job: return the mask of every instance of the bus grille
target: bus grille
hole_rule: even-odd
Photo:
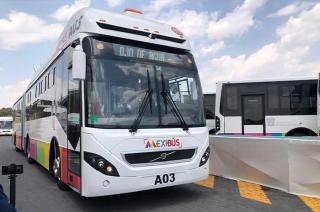
[[[187,160],[191,160],[193,157],[196,151],[195,149],[182,149],[184,150],[179,150],[159,151],[148,152],[136,153],[130,153],[124,154],[124,157],[127,162],[133,165],[139,165],[137,164],[146,165],[151,164],[167,163],[172,162],[170,163],[179,162],[183,162]]]

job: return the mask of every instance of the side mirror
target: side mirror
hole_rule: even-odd
[[[82,45],[77,45],[73,53],[72,68],[72,78],[76,80],[85,80],[86,74],[86,55],[83,50],[81,46]]]

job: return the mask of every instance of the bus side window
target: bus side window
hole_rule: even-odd
[[[47,84],[48,90],[50,87],[50,77],[51,73],[49,71],[47,78],[48,77]]]
[[[44,87],[44,91],[46,91],[47,87],[47,76],[45,76],[45,82]]]
[[[55,78],[56,66],[53,70],[53,74],[52,79],[53,77],[52,82],[52,87],[55,83]]]
[[[238,115],[240,114],[240,110],[238,99],[238,91],[236,86],[229,86],[231,87],[226,87],[226,95],[224,96],[225,100],[226,107],[224,108],[228,114],[229,115]]]

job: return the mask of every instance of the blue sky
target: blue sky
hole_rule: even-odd
[[[23,91],[34,74],[34,67],[44,63],[69,17],[78,9],[88,6],[121,13],[124,8],[130,7],[143,11],[145,17],[154,19],[174,25],[184,32],[190,39],[200,74],[204,92],[215,92],[215,82],[222,80],[240,80],[268,78],[278,78],[316,76],[320,69],[320,2],[316,0],[293,1],[285,0],[201,0],[197,1],[187,0],[95,0],[57,0],[53,1],[33,0],[0,0],[0,107],[10,106]]]

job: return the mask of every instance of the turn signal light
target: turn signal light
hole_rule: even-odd
[[[210,147],[208,147],[201,158],[199,167],[203,166],[208,160],[210,156]]]

